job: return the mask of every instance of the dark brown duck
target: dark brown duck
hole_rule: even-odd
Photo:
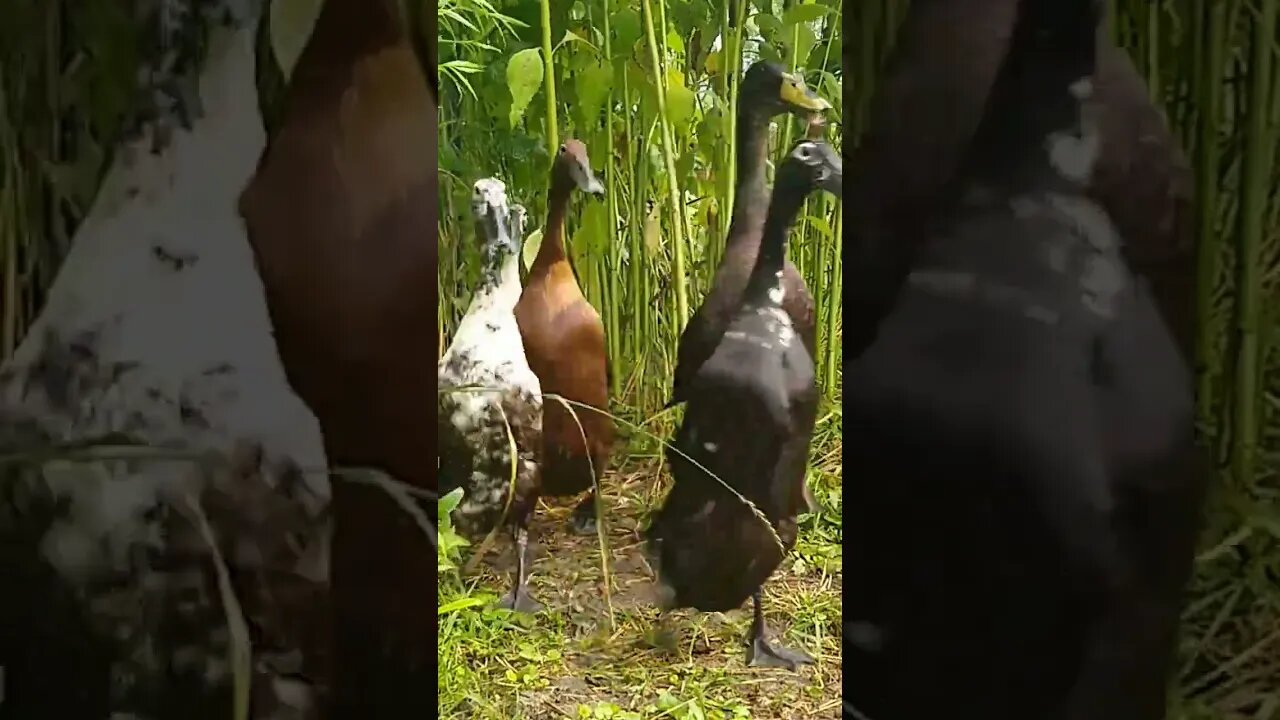
[[[878,319],[887,311],[904,268],[892,266],[897,253],[884,252],[890,245],[913,244],[928,233],[928,223],[975,132],[1013,29],[1018,0],[914,0],[872,105],[869,128],[855,152],[853,189],[847,204],[854,241],[848,247],[846,264],[853,277],[845,283],[849,295],[844,305],[844,343],[853,356],[870,342]],[[1127,242],[1123,253],[1137,274],[1149,280],[1161,314],[1168,320],[1185,355],[1191,356],[1195,329],[1193,175],[1188,161],[1129,57],[1100,29],[1094,99],[1098,109],[1101,149],[1088,193],[1104,207]]]
[[[742,80],[736,114],[738,131],[734,207],[726,239],[725,254],[717,268],[710,291],[689,320],[680,338],[669,407],[685,401],[684,386],[698,368],[715,349],[726,326],[738,309],[761,246],[762,234],[769,205],[769,192],[765,182],[769,124],[774,117],[786,113],[805,115],[830,108],[830,104],[806,88],[802,79],[767,61],[758,61],[749,68]],[[815,348],[816,338],[814,302],[801,275],[789,260],[783,266],[783,308],[812,357]]]
[[[562,144],[552,165],[545,234],[515,311],[529,365],[539,380],[543,394],[554,394],[602,411],[608,410],[608,372],[604,330],[599,314],[584,298],[566,254],[563,232],[571,194],[575,188],[593,195],[603,195],[604,187],[592,173],[585,145],[571,138]],[[546,399],[543,408],[542,494],[561,497],[593,490],[575,509],[572,526],[579,533],[594,533],[594,483],[607,468],[614,432],[612,418],[590,409],[572,407],[577,419],[556,399]]]
[[[374,467],[420,489],[436,490],[435,431],[431,417],[438,351],[434,322],[436,311],[436,101],[396,0],[327,0],[288,85],[280,126],[241,202],[283,361],[291,384],[320,420],[329,462],[336,466]],[[331,568],[335,609],[335,703],[332,718],[402,717],[433,712],[431,685],[435,675],[435,568],[430,537],[383,490],[360,484],[334,481],[335,522]]]

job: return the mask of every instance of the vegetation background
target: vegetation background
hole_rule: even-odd
[[[756,52],[802,70],[811,85],[835,104],[831,139],[856,138],[882,62],[909,0],[748,0],[440,0],[441,145],[440,332],[445,341],[465,307],[477,269],[465,201],[470,182],[483,175],[501,176],[538,226],[543,218],[549,150],[570,134],[584,140],[609,190],[605,200],[578,204],[568,227],[573,258],[585,292],[605,319],[615,380],[613,411],[632,429],[604,489],[608,527],[603,546],[558,534],[566,508],[555,508],[539,529],[554,556],[538,558],[534,587],[553,612],[532,622],[483,609],[508,579],[501,568],[464,579],[454,571],[460,547],[442,527],[440,608],[441,718],[828,718],[838,713],[840,552],[840,215],[836,203],[816,198],[792,237],[792,256],[805,275],[821,309],[819,370],[825,401],[810,480],[824,509],[804,521],[801,546],[769,598],[774,627],[819,656],[818,666],[797,676],[744,671],[738,642],[744,618],[690,617],[674,652],[645,646],[654,615],[631,586],[645,575],[635,564],[633,530],[662,494],[657,438],[669,437],[674,418],[658,411],[667,390],[679,327],[706,290],[728,221],[734,80]],[[1280,128],[1280,73],[1277,68],[1277,0],[1114,0],[1112,28],[1138,64],[1194,160],[1199,182],[1200,407],[1203,429],[1216,451],[1218,479],[1186,620],[1172,717],[1178,720],[1263,720],[1280,717],[1280,437],[1277,359],[1277,132]],[[139,37],[122,4],[79,0],[6,0],[0,31],[0,359],[9,354],[33,318],[102,177],[133,83]],[[264,114],[270,126],[282,79],[275,62],[307,33],[299,0],[274,0],[276,21],[263,28],[260,69]],[[800,129],[780,122],[774,150],[785,148]],[[848,119],[840,116],[845,76],[852,78]],[[854,66],[841,69],[841,49],[847,41]]]

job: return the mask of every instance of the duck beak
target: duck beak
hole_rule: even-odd
[[[841,158],[832,152],[829,158],[826,168],[826,176],[822,178],[819,184],[822,189],[837,197],[842,197],[842,170],[843,164]]]
[[[831,104],[808,88],[802,78],[797,74],[784,73],[780,91],[780,99],[796,113],[811,112],[819,112],[832,108]]]
[[[839,167],[828,172],[827,176],[823,179],[820,185],[822,189],[837,197],[842,197],[842,171]]]
[[[601,196],[605,195],[605,188],[598,178],[591,176],[588,181],[585,191],[590,194]]]

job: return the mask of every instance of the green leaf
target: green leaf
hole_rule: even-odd
[[[790,54],[802,63],[807,59],[817,40],[813,30],[808,25],[798,25],[790,32],[784,33],[783,40]]]
[[[832,236],[832,231],[828,222],[823,218],[812,215],[806,216],[809,225],[826,238],[830,239]]]
[[[507,84],[512,98],[512,103],[509,116],[510,126],[514,128],[541,85],[543,78],[543,60],[539,48],[529,48],[514,54],[508,62],[506,73]]]
[[[695,94],[685,86],[683,72],[670,68],[667,72],[667,88],[666,105],[668,117],[677,133],[682,134],[686,133],[693,116],[695,105]]]
[[[292,71],[310,36],[322,5],[322,0],[273,0],[269,12],[269,32],[272,51],[285,79],[289,79]]]
[[[683,39],[674,29],[668,32],[666,39],[668,50],[682,57],[685,55],[685,44]]]
[[[525,268],[526,272],[530,269],[540,247],[543,233],[541,228],[533,230],[526,238],[522,249],[522,261]]]
[[[583,126],[593,126],[601,110],[605,104],[612,86],[613,74],[611,68],[599,63],[594,63],[583,71],[577,74],[575,81],[578,98],[577,109]]]
[[[565,35],[552,51],[557,50],[563,45],[572,41],[576,41],[585,45],[598,53],[598,48],[591,42],[570,30],[566,30]]]
[[[754,18],[757,26],[763,36],[772,41],[782,29],[782,24],[776,17],[769,15],[759,15]]]
[[[607,207],[605,201],[593,200],[588,200],[583,209],[580,221],[574,233],[573,242],[574,249],[585,256],[598,257],[603,255],[608,246],[610,238]]]
[[[439,606],[438,611],[438,615],[443,615],[455,612],[471,607],[482,606],[485,602],[482,598],[468,597],[464,597]]]
[[[453,490],[441,498],[438,504],[438,520],[443,523],[460,502],[463,496],[463,489],[460,487]]]
[[[645,219],[643,229],[643,238],[645,246],[651,257],[656,257],[661,253],[662,241],[659,206],[655,203],[653,203]]]
[[[826,16],[831,9],[824,6],[815,4],[803,4],[799,5],[794,5],[783,14],[782,23],[787,26],[793,26],[802,23],[813,22]]]
[[[641,21],[638,12],[633,9],[623,9],[614,14],[611,19],[611,28],[614,34],[614,41],[612,45],[615,50],[615,54],[625,54],[641,36]]]

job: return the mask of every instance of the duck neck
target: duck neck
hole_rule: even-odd
[[[521,285],[519,275],[519,253],[506,244],[492,246],[489,251],[481,282],[476,293],[477,299],[483,299],[486,305],[504,312],[513,311],[521,293]]]
[[[566,254],[564,242],[564,226],[573,185],[566,173],[559,172],[558,168],[553,170],[548,200],[548,213],[541,244],[531,272],[535,270],[543,270],[558,262],[566,260]]]
[[[311,80],[323,83],[332,82],[331,74],[335,68],[346,67],[359,59],[406,40],[405,23],[398,0],[323,0],[323,6],[317,19],[312,34],[297,63],[290,81],[293,85]]]
[[[753,103],[739,103],[737,115],[736,179],[735,183],[734,204],[729,233],[729,244],[737,244],[746,240],[757,239],[754,233],[734,233],[749,217],[758,215],[768,199],[765,174],[768,145],[768,132],[770,117],[756,108]]]
[[[1019,187],[1043,177],[1054,177],[1054,181],[1082,187],[1090,182],[1098,141],[1089,110],[1099,29],[1097,14],[1089,0],[1026,0],[1021,4],[1009,50],[992,91],[984,117],[976,133],[969,160],[970,172],[975,178],[992,184]]]
[[[104,179],[94,204],[111,205],[133,195],[138,187],[160,188],[173,184],[173,176],[181,176],[184,182],[199,182],[202,196],[216,205],[222,198],[235,198],[256,169],[266,137],[258,107],[256,86],[254,81],[256,32],[259,25],[258,13],[211,26],[202,64],[190,71],[196,75],[199,104],[184,103],[190,115],[190,127],[182,128],[175,115],[148,113],[138,116],[149,118],[125,133],[113,164]]]
[[[744,297],[750,302],[760,305],[768,305],[780,307],[783,299],[780,291],[785,260],[788,233],[805,201],[806,194],[793,187],[775,187],[761,237],[760,249]]]

